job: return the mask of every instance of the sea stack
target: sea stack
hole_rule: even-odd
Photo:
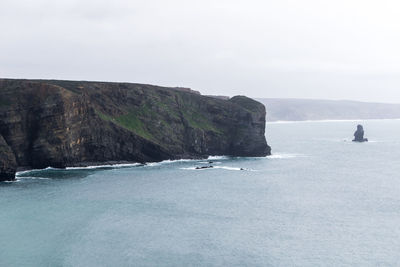
[[[354,138],[353,142],[368,142],[368,139],[366,138],[364,138],[364,130],[362,125],[358,125],[357,128],[356,132],[354,134]]]

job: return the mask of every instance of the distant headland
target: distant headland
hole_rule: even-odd
[[[305,121],[328,120],[350,120],[383,119],[396,119],[400,118],[400,104],[373,103],[341,100],[325,100],[303,99],[256,98],[256,100],[264,104],[268,112],[267,121]]]
[[[30,80],[0,79],[0,180],[13,180],[17,169],[24,169],[52,167],[62,168],[72,166],[84,166],[108,163],[133,162],[151,162],[169,159],[192,158],[202,158],[212,155],[251,156],[268,156],[271,150],[265,139],[265,123],[266,111],[263,104],[244,96],[236,96],[229,99],[203,96],[198,92],[187,88],[169,88],[144,84],[74,81],[48,80]]]

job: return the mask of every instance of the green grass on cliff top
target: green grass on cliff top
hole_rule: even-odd
[[[117,117],[115,119],[120,125],[128,129],[129,130],[133,131],[143,138],[154,141],[154,139],[150,132],[148,131],[147,130],[143,124],[138,118],[136,114],[132,112],[128,113],[128,114]]]
[[[142,137],[149,140],[154,141],[154,138],[149,131],[148,131],[140,120],[135,112],[130,112],[126,114],[115,117],[110,116],[106,114],[96,111],[100,118],[106,121],[110,121],[128,130],[133,132]]]
[[[141,105],[141,106],[126,108],[123,115],[115,116],[108,115],[96,110],[96,112],[100,118],[106,121],[110,121],[115,124],[128,130],[146,139],[156,143],[160,142],[166,135],[175,144],[182,142],[176,137],[177,131],[175,128],[182,120],[186,122],[189,127],[206,131],[211,131],[217,134],[223,134],[223,131],[217,127],[209,116],[213,117],[205,111],[205,113],[180,99],[180,107],[176,107],[174,99],[162,99],[153,98],[152,101]],[[170,103],[164,103],[164,101],[170,101]]]
[[[196,128],[208,131],[212,131],[221,134],[223,133],[213,125],[213,123],[202,114],[194,110],[188,109],[182,112],[184,117],[188,123],[192,128]]]

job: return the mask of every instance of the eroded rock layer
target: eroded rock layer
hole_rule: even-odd
[[[243,96],[237,96],[227,100],[222,100],[171,88],[139,84],[43,80],[16,80],[2,79],[0,85],[0,180],[13,179],[17,167],[34,168],[80,166],[119,162],[145,162],[184,158],[199,158],[211,155],[252,156],[263,156],[271,154],[265,138],[265,107],[258,102]]]

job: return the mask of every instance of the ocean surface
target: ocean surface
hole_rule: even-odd
[[[274,266],[400,266],[400,121],[396,120],[362,121],[369,143],[362,144],[350,142],[358,121],[336,122],[268,123],[266,137],[273,150],[273,156],[262,158],[242,158],[212,157],[207,160],[183,160],[149,164],[145,166],[135,165],[62,170],[50,169],[20,173],[16,182],[0,183],[0,266]],[[195,167],[208,165],[211,160],[213,169],[196,170]]]

